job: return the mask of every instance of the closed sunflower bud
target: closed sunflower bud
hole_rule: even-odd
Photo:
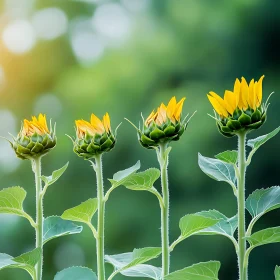
[[[177,104],[176,98],[172,97],[167,106],[162,103],[157,110],[152,112],[145,121],[143,118],[143,127],[141,131],[139,128],[138,132],[139,140],[142,146],[146,148],[153,148],[157,147],[160,143],[167,143],[179,140],[182,135],[186,129],[189,121],[186,121],[186,117],[182,122],[181,116],[183,105],[186,98],[182,98]]]
[[[37,119],[34,115],[31,121],[24,119],[22,127],[20,132],[11,144],[17,156],[22,159],[31,159],[43,156],[47,153],[53,148],[54,148],[56,144],[56,140],[55,131],[51,130],[50,132],[46,121],[46,116],[40,113]]]
[[[76,120],[76,138],[77,139],[73,140],[74,146],[74,152],[79,156],[85,159],[89,159],[94,157],[99,154],[110,151],[115,145],[115,137],[111,131],[110,120],[109,114],[107,112],[103,117],[102,121],[92,113],[91,118],[90,122],[83,120]]]
[[[264,76],[262,76],[256,83],[253,78],[248,85],[247,81],[242,76],[241,81],[236,78],[233,91],[226,90],[223,98],[213,92],[208,93],[208,98],[215,110],[215,112],[220,116],[216,116],[217,125],[220,132],[227,137],[231,137],[241,132],[248,132],[252,130],[257,129],[265,122],[267,115],[267,107],[268,109],[267,101],[264,105],[262,102],[262,83]]]

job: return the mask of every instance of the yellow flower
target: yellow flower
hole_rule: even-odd
[[[54,132],[51,126],[49,131],[46,119],[46,115],[40,114],[38,117],[33,116],[31,120],[24,119],[22,128],[17,137],[14,137],[14,142],[11,144],[17,156],[22,159],[32,159],[40,157],[46,154],[55,147],[56,143],[56,139],[55,130]]]
[[[184,102],[186,98],[182,98],[179,102],[176,101],[176,97],[174,95],[170,100],[167,106],[163,103],[155,110],[153,110],[146,120],[142,116],[143,120],[143,126],[142,130],[136,127],[133,123],[128,120],[136,129],[138,133],[138,138],[141,145],[146,148],[150,149],[157,148],[159,145],[168,143],[172,141],[178,141],[186,129],[189,122],[191,118],[187,119],[187,116],[181,121],[181,116]]]
[[[268,106],[266,101],[265,105],[262,103],[263,95],[262,84],[264,76],[263,74],[258,81],[251,80],[249,84],[247,82],[242,76],[241,80],[236,79],[233,91],[226,90],[224,94],[224,99],[212,91],[207,95],[210,102],[217,113],[216,120],[220,131],[224,136],[231,137],[243,131],[248,131],[259,128],[266,120],[266,114]]]
[[[96,116],[93,114],[92,113],[90,122],[84,121],[86,120],[76,120],[77,134],[77,135],[79,138],[83,138],[87,132],[90,136],[94,136],[96,134],[102,135],[105,132],[110,133],[111,129],[110,124],[110,118],[108,113],[106,113],[103,117],[102,121]]]
[[[244,77],[241,78],[241,83],[239,79],[236,79],[233,91],[226,90],[223,99],[213,91],[209,92],[208,98],[215,110],[220,116],[226,118],[230,115],[232,115],[237,108],[241,110],[245,110],[250,109],[255,110],[261,106],[262,100],[262,83],[264,76],[264,74],[259,80],[255,82],[253,78],[250,82],[248,86],[248,84]]]
[[[173,97],[172,97],[167,106],[162,103],[161,104],[156,111],[157,112],[153,111],[152,112],[148,117],[145,122],[145,125],[148,126],[153,122],[157,123],[155,124],[159,126],[160,126],[167,122],[169,118],[173,123],[178,122],[180,121],[181,117],[182,110],[185,99],[186,98],[183,98],[177,103],[175,96]]]
[[[48,134],[50,133],[47,124],[46,119],[46,115],[40,114],[39,114],[38,118],[34,116],[33,116],[31,121],[24,119],[23,123],[23,127],[21,133],[24,136],[31,136],[35,133],[42,136],[43,135]]]
[[[94,157],[99,154],[110,151],[114,147],[115,143],[115,138],[111,131],[110,118],[108,113],[106,113],[101,120],[93,114],[91,116],[90,122],[83,120],[76,120],[76,130],[77,136],[75,140],[73,140],[74,144],[74,152],[79,156],[85,159],[89,159]]]

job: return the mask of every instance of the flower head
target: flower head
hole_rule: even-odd
[[[74,151],[80,156],[86,158],[84,159],[89,159],[93,157],[98,154],[109,151],[114,147],[115,143],[115,138],[112,133],[111,128],[110,122],[110,118],[108,113],[106,113],[101,120],[93,114],[91,116],[90,122],[83,120],[76,120],[76,139],[74,142]]]
[[[246,79],[242,77],[241,80],[236,79],[233,91],[225,90],[224,99],[212,91],[207,95],[209,100],[218,116],[217,120],[218,128],[223,135],[230,137],[241,131],[248,131],[259,128],[264,123],[266,119],[267,103],[262,105],[262,83],[264,76],[263,76],[257,81],[251,80],[249,84],[247,83]]]
[[[31,136],[35,133],[37,133],[39,135],[49,134],[49,131],[46,120],[46,116],[42,114],[39,114],[38,118],[34,116],[33,116],[31,121],[24,119],[23,123],[23,127],[21,133],[24,136]]]
[[[35,157],[39,157],[44,155],[48,152],[53,148],[54,148],[56,144],[56,140],[55,131],[49,130],[46,119],[46,116],[40,113],[38,117],[33,116],[31,120],[24,119],[22,127],[17,137],[14,137],[14,142],[11,144],[16,153],[19,158],[26,159],[31,159]]]
[[[186,117],[183,121],[181,118],[182,110],[185,99],[186,98],[182,98],[178,103],[175,97],[172,97],[167,106],[162,103],[155,111],[154,109],[145,121],[143,118],[143,126],[142,130],[137,128],[140,144],[146,148],[155,148],[161,143],[170,143],[168,142],[179,140],[181,136],[185,130],[188,124],[189,120],[186,121]]]

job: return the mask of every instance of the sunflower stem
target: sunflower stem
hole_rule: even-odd
[[[168,154],[165,153],[167,148],[167,144],[161,144],[159,147],[158,159],[160,164],[161,174],[161,181],[163,201],[163,205],[161,205],[161,228],[162,250],[162,279],[164,279],[164,275],[165,276],[169,274],[170,262],[169,239],[169,197],[168,174],[167,170],[168,164]]]
[[[36,278],[37,280],[41,280],[42,279],[43,259],[43,223],[44,219],[43,212],[43,198],[42,191],[41,170],[41,157],[37,157],[37,158],[32,159],[33,169],[35,175],[36,191],[36,248],[40,248],[41,250],[41,255],[38,262],[36,266]]]
[[[246,245],[246,238],[245,240],[246,233],[245,210],[245,184],[246,162],[246,132],[238,133],[238,164],[239,176],[237,176],[238,180],[238,248],[239,246],[238,254],[239,276],[239,280],[248,280],[248,262],[245,263]]]
[[[97,255],[98,280],[105,280],[105,273],[104,252],[104,232],[105,214],[105,210],[104,189],[103,182],[102,161],[102,155],[100,154],[95,157],[96,162],[95,165],[95,169],[97,180],[97,187],[98,209],[98,218],[97,237],[96,239]]]

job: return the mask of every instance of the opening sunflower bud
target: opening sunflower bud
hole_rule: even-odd
[[[175,97],[172,97],[167,106],[162,103],[157,109],[152,111],[145,121],[143,117],[143,125],[142,130],[136,127],[137,131],[138,131],[139,141],[143,147],[150,149],[158,146],[162,143],[168,143],[172,141],[178,141],[186,129],[190,118],[187,120],[188,115],[181,121],[181,116],[184,102],[186,98],[182,98],[178,103]]]
[[[24,119],[22,127],[17,137],[12,138],[14,140],[11,144],[17,156],[22,159],[31,159],[40,157],[48,153],[51,149],[55,147],[56,143],[56,139],[55,132],[52,128],[50,123],[50,130],[49,130],[46,119],[46,116],[40,113],[38,117],[33,116],[31,121]]]
[[[89,159],[94,157],[99,154],[110,151],[115,145],[116,140],[111,130],[110,122],[110,118],[108,113],[106,113],[101,121],[96,115],[92,114],[90,122],[83,120],[76,120],[76,138],[77,139],[73,140],[74,146],[74,152],[79,156],[85,159]]]
[[[266,121],[267,111],[268,106],[267,101],[264,105],[262,102],[262,83],[264,75],[257,81],[251,80],[249,84],[247,83],[246,79],[242,77],[241,80],[236,79],[233,91],[226,90],[224,94],[224,98],[222,98],[214,92],[211,91],[207,96],[215,111],[216,116],[215,117],[219,131],[226,137],[231,137],[243,131],[248,132],[252,130],[257,129]]]

